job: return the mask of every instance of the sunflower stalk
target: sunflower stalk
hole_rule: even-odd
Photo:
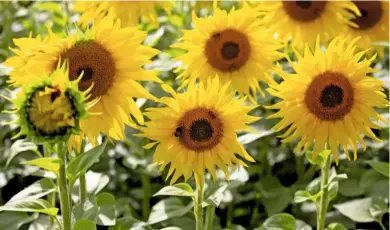
[[[204,180],[202,180],[198,183],[197,184],[197,196],[195,200],[194,210],[196,218],[196,230],[203,230],[203,224],[204,226],[203,219],[203,209],[202,205],[203,201],[203,194]]]
[[[87,192],[86,177],[85,172],[82,172],[81,171],[79,180],[80,184],[79,189],[80,203],[83,203],[87,198]],[[85,140],[83,140],[81,144],[80,149],[79,155],[83,154],[84,153],[85,145]]]
[[[58,183],[60,199],[62,217],[63,225],[63,229],[66,230],[70,230],[71,228],[71,211],[69,195],[69,189],[66,177],[66,145],[64,142],[60,142],[57,144],[58,150],[57,149],[58,157],[62,160],[62,164],[60,165],[58,179]]]
[[[144,221],[148,221],[147,220],[149,216],[150,205],[151,189],[150,179],[149,175],[146,172],[141,175],[141,179],[143,191],[142,208],[142,212]]]
[[[215,206],[211,205],[210,204],[207,208],[206,213],[205,230],[213,230],[214,217],[215,211]]]
[[[324,156],[327,158],[325,160],[321,166],[321,186],[322,194],[320,198],[320,203],[317,212],[317,230],[324,230],[325,228],[325,222],[328,204],[329,203],[328,198],[328,186],[331,161],[330,158],[331,160],[330,154]]]

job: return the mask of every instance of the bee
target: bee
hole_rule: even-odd
[[[176,128],[176,129],[174,133],[174,136],[177,137],[182,137],[184,133],[184,131],[183,127],[180,127]]]

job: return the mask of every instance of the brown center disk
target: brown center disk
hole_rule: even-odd
[[[69,74],[70,80],[78,79],[81,73],[84,72],[83,76],[79,84],[79,89],[83,91],[87,90],[93,83],[93,87],[90,93],[91,95],[90,100],[105,94],[111,86],[114,80],[115,72],[115,63],[110,53],[100,44],[94,41],[86,41],[77,44],[73,47],[64,51],[61,55],[61,60],[69,60]]]
[[[177,137],[181,144],[187,148],[194,151],[201,151],[211,149],[217,145],[220,141],[222,137],[223,131],[223,125],[220,119],[216,113],[209,109],[203,108],[196,108],[186,112],[180,120],[179,119],[178,125],[173,135]]]
[[[361,16],[356,16],[356,18],[351,20],[353,22],[359,26],[359,28],[351,27],[355,29],[359,29],[363,30],[368,29],[376,25],[380,20],[383,12],[382,11],[381,2],[379,1],[353,1],[354,4],[358,7],[360,12],[361,12]]]
[[[223,72],[231,72],[240,69],[246,63],[249,58],[250,53],[251,49],[249,41],[246,35],[240,32],[233,29],[226,29],[226,30],[216,33],[209,38],[206,45],[205,49],[205,53],[207,57],[209,64],[213,67]]]
[[[323,12],[325,9],[327,1],[283,1],[283,7],[284,9],[290,17],[297,21],[304,22],[308,22],[313,21],[320,17]]]
[[[352,87],[348,79],[343,75],[339,73],[327,71],[315,77],[312,82],[309,86],[306,92],[305,99],[305,103],[308,108],[318,119],[322,120],[333,121],[343,119],[344,116],[349,113],[351,109],[353,104],[353,100],[354,92]]]

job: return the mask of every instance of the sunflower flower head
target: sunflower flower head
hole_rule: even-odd
[[[319,34],[324,43],[337,36],[352,22],[348,21],[356,15],[360,15],[358,8],[351,1],[272,1],[274,2],[264,1],[258,8],[265,12],[263,19],[270,32],[277,34],[277,36],[284,40],[291,40],[291,45],[302,51],[307,42],[312,48],[315,46],[316,38]]]
[[[59,141],[67,141],[70,135],[79,133],[79,121],[87,117],[87,109],[90,105],[87,102],[87,96],[88,90],[82,93],[78,89],[78,80],[72,81],[68,81],[68,64],[66,62],[49,75],[42,76],[30,75],[30,79],[36,79],[33,83],[22,88],[15,99],[11,100],[14,104],[14,111],[19,118],[13,122],[20,127],[20,131],[14,138],[25,135],[36,143],[55,143]]]
[[[87,28],[89,24],[93,21],[97,22],[101,21],[104,17],[109,16],[113,17],[121,21],[123,26],[137,26],[140,21],[145,22],[150,22],[155,25],[158,25],[158,17],[157,13],[156,8],[160,8],[164,10],[168,13],[172,11],[173,2],[167,1],[77,1],[73,9],[76,13],[77,12],[81,13],[79,23],[83,28]]]
[[[325,144],[328,143],[337,163],[338,161],[338,150],[341,145],[349,160],[350,158],[348,147],[352,148],[355,160],[357,156],[357,143],[361,144],[365,150],[366,144],[362,137],[362,134],[380,142],[370,128],[381,128],[372,120],[379,120],[387,122],[374,108],[384,108],[388,106],[388,101],[383,91],[383,82],[367,75],[374,71],[370,66],[375,57],[368,59],[363,59],[364,51],[355,53],[357,39],[351,42],[343,37],[338,37],[331,41],[326,51],[321,50],[319,39],[317,38],[315,52],[311,52],[307,45],[303,56],[296,52],[298,59],[297,63],[291,63],[296,74],[287,74],[282,71],[278,72],[284,80],[281,84],[273,85],[268,91],[273,95],[283,100],[269,107],[280,110],[268,118],[281,118],[281,120],[274,128],[279,131],[287,128],[283,136],[285,142],[299,139],[297,151],[305,152],[314,144],[313,156],[325,148]]]
[[[49,76],[61,61],[66,59],[69,63],[69,80],[77,80],[82,72],[82,77],[78,82],[78,89],[86,92],[90,87],[88,100],[100,99],[89,110],[91,114],[98,114],[98,116],[91,116],[80,121],[81,137],[72,136],[69,141],[69,147],[78,149],[85,135],[93,145],[97,145],[97,138],[102,132],[113,139],[123,139],[124,135],[125,125],[135,126],[135,122],[132,117],[140,124],[144,122],[142,114],[135,102],[135,98],[157,99],[144,88],[139,81],[151,81],[160,82],[156,71],[146,71],[143,66],[151,62],[151,58],[157,54],[158,50],[142,45],[143,41],[146,37],[146,33],[134,27],[122,27],[120,21],[110,17],[106,17],[84,31],[77,29],[75,33],[62,36],[48,33],[52,41],[31,48],[40,50],[28,58],[23,68],[14,69],[13,71],[26,72],[32,72],[38,70],[44,70]],[[25,74],[18,74],[15,86],[31,84],[31,79]],[[15,50],[18,57],[20,50]]]
[[[269,75],[269,71],[272,69],[274,61],[278,60],[283,57],[283,54],[277,51],[283,45],[279,41],[274,39],[259,20],[257,20],[258,13],[245,3],[243,8],[236,10],[233,8],[229,13],[217,7],[217,1],[214,1],[214,15],[206,18],[198,18],[194,10],[193,15],[193,23],[195,28],[192,30],[183,30],[182,43],[174,44],[173,46],[187,51],[187,53],[178,57],[177,60],[182,62],[186,68],[179,78],[183,78],[183,87],[198,80],[206,82],[209,76],[219,76],[222,83],[231,82],[232,87],[256,103],[256,96],[257,92],[262,93],[259,83],[261,81],[268,84],[273,82],[273,78]]]
[[[345,28],[345,34],[351,39],[357,37],[361,37],[358,41],[356,45],[359,50],[365,50],[370,49],[369,54],[377,52],[379,57],[384,58],[384,46],[376,43],[384,42],[389,43],[389,1],[352,1],[359,8],[360,15],[356,15],[356,18],[351,20],[352,24]]]
[[[153,161],[161,166],[161,171],[170,163],[167,179],[172,175],[171,184],[175,183],[182,174],[187,181],[194,173],[197,183],[201,183],[204,177],[205,169],[216,179],[216,167],[223,170],[227,178],[229,178],[228,166],[241,165],[246,165],[238,156],[249,161],[254,162],[254,160],[237,140],[236,130],[249,130],[248,124],[260,119],[246,114],[256,106],[248,106],[244,105],[245,98],[237,99],[233,97],[235,93],[229,90],[229,83],[220,84],[218,76],[212,80],[208,80],[207,87],[202,82],[198,86],[190,85],[185,93],[178,94],[171,88],[166,85],[162,87],[173,96],[171,97],[164,97],[160,101],[167,106],[160,108],[149,108],[145,114],[151,120],[145,123],[146,127],[140,127],[142,132],[141,136],[146,137],[156,142],[149,144],[144,148],[150,148],[157,144]]]

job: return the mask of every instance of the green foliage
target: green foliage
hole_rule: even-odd
[[[171,198],[164,199],[159,202],[155,205],[153,206],[147,222],[150,225],[158,223],[174,217],[179,217],[184,215],[190,211],[193,207],[193,203],[189,203],[188,205],[184,205],[178,198],[174,197],[169,197]]]
[[[389,163],[385,162],[379,162],[371,160],[370,161],[366,161],[372,168],[383,175],[387,177],[389,177]]]
[[[62,159],[50,158],[46,157],[44,158],[40,158],[33,160],[25,162],[23,163],[39,167],[45,170],[51,171],[57,175],[61,164],[63,164],[64,163],[60,160]]]
[[[179,184],[168,186],[164,179],[168,171],[158,171],[152,162],[154,149],[142,149],[149,142],[133,135],[139,132],[127,126],[125,140],[105,142],[97,147],[87,146],[90,150],[78,155],[72,152],[67,155],[67,178],[71,188],[73,228],[77,230],[101,229],[120,230],[138,229],[189,230],[195,229],[193,209],[196,193],[193,179],[185,182],[179,178]],[[284,143],[271,127],[276,124],[276,119],[265,119],[271,112],[260,106],[252,114],[263,118],[252,125],[255,133],[239,133],[238,139],[256,160],[247,167],[231,170],[231,180],[227,183],[222,172],[218,170],[216,182],[207,175],[202,206],[215,206],[214,230],[270,229],[275,230],[316,229],[315,210],[321,196],[319,170],[330,151],[326,150],[314,157],[309,150],[303,157],[294,154],[295,143]],[[19,229],[59,229],[55,219],[59,213],[58,190],[55,181],[60,166],[64,163],[51,152],[22,139],[10,140],[18,131],[16,127],[0,125],[0,229],[14,230]],[[389,191],[389,151],[388,144],[389,132],[387,124],[380,124],[381,129],[374,131],[383,144],[365,139],[368,148],[364,153],[359,146],[357,161],[348,161],[341,151],[338,165],[333,168],[328,183],[329,198],[327,230],[362,229],[377,229],[388,209]],[[74,30],[76,15],[71,9],[72,3],[68,1],[57,2],[33,1],[29,2],[5,1],[0,3],[0,94],[10,97],[14,92],[7,83],[9,71],[1,63],[14,54],[8,48],[14,46],[13,39],[28,36],[47,35],[47,25],[56,33]],[[181,73],[175,69],[181,64],[173,59],[185,52],[171,47],[182,35],[181,29],[192,29],[191,3],[179,1],[170,15],[162,13],[159,18],[160,26],[156,27],[146,23],[138,26],[149,34],[143,43],[162,51],[144,68],[160,71],[159,77],[176,90],[180,81],[174,79]],[[383,80],[386,88],[384,92],[388,95],[388,53],[383,60],[377,60],[373,67],[378,71],[371,76]],[[148,91],[159,98],[167,95],[157,83],[143,82]],[[86,172],[87,199],[80,203],[79,188],[79,176]],[[270,105],[278,101],[266,92],[265,97],[259,97],[259,104]],[[155,102],[136,99],[141,110],[160,105]],[[0,96],[0,111],[10,109],[10,103]],[[0,112],[0,121],[10,121],[12,115]],[[285,59],[280,63],[286,71],[293,71]],[[197,10],[197,15],[209,15],[212,9]],[[228,9],[237,2],[227,2],[222,5]],[[388,110],[379,110],[388,118]]]
[[[293,216],[289,214],[283,213],[284,214],[279,214],[272,216],[265,221],[264,224],[257,230],[295,230],[296,221],[294,217]]]
[[[115,213],[116,203],[115,197],[111,194],[107,193],[102,193],[95,197],[89,197],[89,199],[78,205],[74,208],[73,213],[74,217],[78,220],[86,219],[91,221],[99,225],[106,226],[110,226],[115,225],[115,221],[116,215]]]
[[[79,179],[80,173],[85,173],[92,165],[98,161],[100,156],[104,151],[106,147],[107,141],[102,144],[78,156],[78,157],[71,161],[67,167],[67,178],[69,179],[71,188],[78,177]]]
[[[170,186],[167,186],[163,188],[152,196],[156,196],[167,195],[170,196],[181,196],[194,197],[195,195],[190,185],[189,185],[185,183],[181,183]]]
[[[96,226],[94,222],[86,219],[81,219],[77,220],[73,227],[73,230],[96,230]]]

